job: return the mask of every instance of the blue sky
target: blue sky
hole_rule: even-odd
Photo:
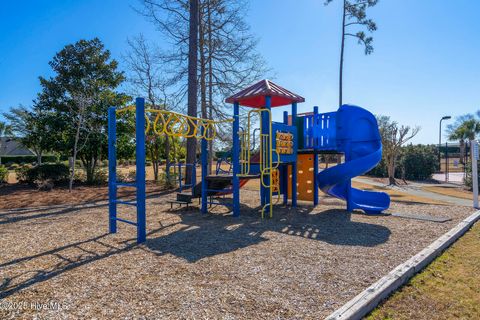
[[[344,85],[344,102],[360,105],[377,114],[388,115],[402,124],[418,125],[423,128],[413,142],[435,144],[438,140],[438,122],[442,115],[458,115],[480,110],[480,23],[478,19],[480,1],[470,0],[445,1],[431,0],[381,0],[377,6],[370,10],[370,16],[378,23],[378,30],[374,35],[374,54],[365,56],[361,47],[350,38],[346,46]],[[135,0],[27,0],[23,1],[3,1],[0,16],[0,112],[19,104],[30,105],[39,90],[38,75],[49,76],[51,72],[47,62],[65,45],[83,38],[99,37],[117,60],[126,51],[126,38],[142,33],[149,39],[161,44],[162,38],[152,25],[130,8],[139,3]],[[256,36],[260,39],[258,48],[275,72],[275,82],[305,97],[307,102],[299,106],[299,112],[311,111],[314,105],[318,105],[321,112],[335,111],[338,99],[338,67],[340,36],[340,1],[325,7],[322,0],[252,0],[247,20]],[[280,118],[281,110],[273,115]]]

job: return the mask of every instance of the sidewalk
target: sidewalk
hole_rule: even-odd
[[[386,186],[385,184],[366,178],[357,177],[352,180],[379,187],[385,187],[389,188],[393,190],[397,190],[411,195],[418,196],[449,203],[455,205],[471,207],[472,205],[472,200],[463,199],[431,192],[421,189],[424,187],[431,184],[424,184],[417,182],[413,182],[408,185],[404,186]]]

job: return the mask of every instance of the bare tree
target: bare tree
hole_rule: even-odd
[[[139,36],[127,40],[129,48],[128,52],[123,57],[130,71],[130,75],[127,79],[131,84],[136,95],[146,96],[150,108],[168,110],[166,89],[167,85],[166,81],[162,74],[163,70],[163,61],[162,56],[158,48],[155,48],[148,44],[144,37],[141,33]],[[160,154],[162,139],[165,143],[166,168],[170,167],[170,140],[168,136],[160,137],[152,132],[147,138],[147,149],[152,162],[154,174],[154,180],[158,182],[159,176]]]
[[[360,30],[354,33],[347,30],[353,27],[363,27],[367,29],[367,31],[372,32],[378,28],[372,19],[367,19],[366,12],[367,8],[375,6],[378,2],[378,0],[343,0],[342,21],[342,31],[339,74],[339,106],[343,105],[343,74],[344,56],[345,40],[347,36],[357,39],[358,43],[364,45],[365,53],[367,56],[373,52],[373,45],[372,47],[373,38],[366,35],[365,31]],[[324,5],[328,5],[335,0],[326,0]]]
[[[383,157],[386,163],[388,176],[390,185],[396,185],[395,174],[397,160],[400,155],[401,147],[407,142],[417,135],[420,130],[420,127],[412,127],[403,125],[399,125],[396,121],[391,121],[389,116],[378,116],[377,118],[380,134],[382,139]]]
[[[231,109],[225,106],[222,99],[262,76],[268,71],[265,61],[256,51],[257,40],[251,35],[249,27],[243,18],[248,7],[245,0],[200,0],[198,10],[199,17],[198,48],[198,55],[199,59],[197,68],[198,82],[198,91],[200,98],[200,112],[202,117],[213,119],[223,119],[231,116]],[[176,86],[177,90],[176,97],[181,100],[185,95],[187,79],[189,72],[187,63],[191,37],[188,36],[189,26],[189,5],[187,0],[143,0],[143,8],[138,11],[152,21],[163,33],[168,40],[171,48],[164,56],[164,61],[170,66],[164,70],[170,77],[169,83]],[[211,167],[213,143],[209,143],[209,170]]]
[[[71,170],[70,174],[69,183],[69,191],[71,192],[73,188],[73,184],[75,176],[76,168],[76,161],[78,153],[84,148],[88,140],[89,132],[91,132],[90,128],[88,123],[89,111],[95,103],[95,99],[92,95],[84,93],[85,92],[78,92],[72,93],[72,103],[67,105],[70,110],[70,114],[75,116],[74,123],[75,127],[74,128],[75,132],[72,156]],[[80,143],[82,131],[87,132],[87,134],[82,144]]]

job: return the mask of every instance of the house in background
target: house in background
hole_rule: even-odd
[[[30,149],[22,145],[18,139],[9,137],[0,137],[0,164],[2,164],[2,157],[4,162],[8,162],[8,157],[31,157],[35,155]]]

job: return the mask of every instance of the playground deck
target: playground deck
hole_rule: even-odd
[[[119,224],[119,234],[109,235],[107,222],[108,210],[106,201],[86,206],[60,207],[0,213],[1,234],[0,251],[0,296],[2,303],[25,303],[24,307],[13,310],[0,309],[0,318],[39,316],[49,318],[132,318],[142,316],[157,318],[307,318],[316,319],[326,316],[402,262],[419,251],[471,213],[472,209],[466,207],[393,203],[388,212],[400,212],[452,217],[452,221],[439,223],[382,216],[369,216],[347,213],[342,202],[330,198],[317,208],[303,207],[294,210],[276,207],[274,219],[261,221],[258,212],[258,192],[246,190],[242,193],[242,214],[240,218],[227,217],[220,214],[202,216],[196,210],[171,212],[167,200],[175,198],[174,192],[147,198],[147,243],[136,245],[135,227]],[[133,208],[121,206],[118,215],[133,220]],[[37,310],[31,303],[55,303],[47,310]]]

